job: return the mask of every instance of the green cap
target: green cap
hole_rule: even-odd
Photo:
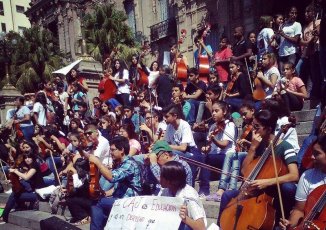
[[[169,145],[165,140],[158,140],[160,141],[155,141],[157,142],[153,145],[152,150],[153,153],[157,154],[162,151],[164,151],[171,152],[172,150],[172,149]]]

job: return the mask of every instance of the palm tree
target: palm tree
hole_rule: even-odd
[[[41,29],[40,27],[35,26],[25,30],[23,34],[23,38],[18,40],[16,51],[12,54],[12,63],[11,67],[12,77],[12,83],[15,84],[18,89],[23,92],[32,92],[37,90],[36,85],[41,82],[45,82],[51,79],[52,73],[55,70],[59,68],[63,65],[62,60],[63,60],[62,55],[59,51],[58,43],[53,37],[51,32],[45,29]]]
[[[128,19],[124,12],[116,10],[113,4],[108,3],[106,4],[96,5],[93,12],[89,14],[85,15],[83,22],[85,27],[85,36],[87,44],[87,50],[96,60],[101,61],[107,56],[108,56],[113,48],[118,48],[119,52],[118,51],[119,58],[129,60],[131,55],[136,53],[139,49],[135,43],[133,35],[131,30],[125,22]]]

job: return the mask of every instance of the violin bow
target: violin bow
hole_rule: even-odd
[[[283,207],[282,196],[280,188],[279,180],[278,175],[276,164],[275,154],[274,149],[273,142],[271,139],[270,144],[272,152],[273,163],[274,167],[275,175],[276,182],[278,194],[280,205],[281,212],[282,218],[283,219],[285,219],[284,209]]]
[[[247,72],[250,84],[251,88],[251,92],[253,93],[253,84],[252,83],[250,74],[247,62],[246,58],[244,58]],[[255,58],[255,64],[257,61],[257,55]]]
[[[55,171],[59,184],[60,188],[62,188],[62,183],[61,183],[57,168],[53,157],[52,150],[50,152],[49,150],[51,158]]]
[[[6,182],[8,179],[4,170],[2,162],[2,159],[0,159],[0,166],[4,175]]]

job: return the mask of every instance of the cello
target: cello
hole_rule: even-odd
[[[299,225],[293,228],[289,228],[292,230],[314,229],[316,230],[325,229],[326,227],[326,208],[325,210],[326,202],[326,184],[322,185],[321,185],[313,190],[309,195],[305,204],[305,206],[304,210],[305,216],[303,220],[301,221]]]
[[[186,81],[187,79],[188,73],[188,69],[186,64],[183,58],[179,58],[180,53],[179,50],[179,46],[184,42],[186,35],[187,31],[184,29],[182,29],[180,38],[178,41],[177,45],[175,45],[170,49],[175,49],[175,55],[173,63],[173,68],[172,68],[174,71],[175,80]]]
[[[200,79],[202,79],[202,80],[206,78],[206,80],[209,73],[210,75],[210,63],[208,54],[204,55],[202,53],[202,48],[203,48],[208,52],[206,48],[204,43],[200,44],[199,43],[198,54],[198,61],[197,59],[198,66],[198,70]],[[209,24],[207,24],[200,39],[202,42],[204,38],[204,34],[208,34],[209,30],[211,29],[211,25]]]
[[[243,173],[246,180],[242,185],[238,196],[234,198],[228,203],[221,216],[220,225],[223,230],[236,229],[242,230],[243,229],[264,229],[268,230],[273,229],[276,211],[273,206],[274,197],[268,194],[268,190],[263,190],[253,189],[250,185],[250,181],[260,179],[275,178],[274,163],[271,154],[273,150],[272,148],[277,144],[282,133],[287,133],[288,129],[295,126],[295,121],[290,121],[291,123],[284,125],[275,137],[273,141],[273,147],[271,148],[268,147],[261,156],[256,158],[248,165],[247,170]],[[277,174],[280,176],[284,175],[289,172],[286,166],[281,159],[276,158],[276,162]]]

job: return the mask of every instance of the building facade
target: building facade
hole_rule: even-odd
[[[11,31],[22,33],[23,30],[30,27],[30,22],[28,18],[26,17],[25,12],[30,7],[29,2],[30,4],[30,0],[0,0],[0,24],[1,26],[0,31],[5,33]]]

